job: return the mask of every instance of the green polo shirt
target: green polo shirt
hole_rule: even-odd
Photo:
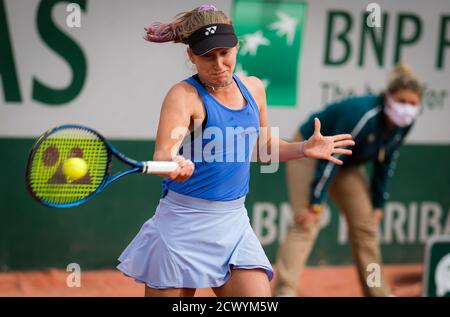
[[[315,204],[321,203],[333,177],[340,168],[359,165],[369,162],[373,162],[374,166],[371,182],[371,197],[374,208],[382,208],[389,195],[387,189],[388,179],[393,176],[399,149],[412,125],[402,128],[398,127],[388,128],[384,112],[384,98],[383,94],[352,97],[331,104],[321,111],[311,115],[306,122],[301,125],[300,132],[304,139],[308,139],[313,134],[314,128],[314,118],[318,117],[321,122],[321,134],[326,136],[347,133],[351,133],[356,143],[352,148],[353,154],[349,156],[343,155],[337,155],[344,163],[341,167],[325,160],[318,160],[316,166],[314,177],[311,186],[310,203]]]

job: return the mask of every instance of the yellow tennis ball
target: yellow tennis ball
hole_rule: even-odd
[[[71,182],[81,178],[87,174],[88,168],[87,162],[84,159],[75,157],[74,158],[70,158],[66,160],[65,161],[62,168],[63,172]]]

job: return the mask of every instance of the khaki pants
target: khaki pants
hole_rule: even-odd
[[[381,264],[381,257],[376,223],[373,217],[373,209],[370,198],[367,178],[363,167],[349,167],[340,169],[330,184],[329,193],[335,204],[344,214],[348,225],[353,257],[356,265],[361,286],[365,296],[390,296],[390,291],[381,270],[381,287],[368,287],[366,282],[368,274],[367,269],[368,264],[373,263]],[[319,230],[318,225],[305,228],[295,224],[290,229],[286,239],[279,249],[276,265],[277,273],[274,292],[274,296],[289,295],[297,295],[299,275],[307,260],[316,239]],[[303,159],[287,162],[287,183],[290,202],[294,213],[304,212],[309,201],[310,191],[310,186],[315,170],[315,159]],[[303,139],[298,133],[295,138],[297,142]]]

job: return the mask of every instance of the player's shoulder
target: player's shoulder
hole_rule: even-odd
[[[196,113],[201,110],[201,100],[195,88],[191,85],[185,82],[180,82],[173,85],[168,91],[164,99],[162,107],[167,109],[171,109],[175,111],[184,112],[191,114]]]
[[[176,107],[188,108],[192,111],[198,108],[198,106],[201,102],[200,98],[196,90],[193,86],[188,83],[183,81],[175,84],[169,89],[166,95],[164,100],[164,104],[170,104]]]
[[[250,91],[251,92],[259,93],[263,93],[265,92],[265,88],[264,84],[262,80],[255,76],[248,76],[238,75],[239,78]]]
[[[193,86],[188,83],[184,81],[175,84],[171,87],[167,93],[167,96],[182,97],[188,97],[197,94],[196,90]]]
[[[261,112],[261,107],[265,107],[266,101],[265,85],[264,84],[262,80],[255,76],[245,76],[239,75],[238,77],[249,91],[252,96],[255,100]]]

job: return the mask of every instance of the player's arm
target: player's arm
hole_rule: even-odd
[[[258,161],[267,163],[267,158],[270,158],[270,161],[285,161],[295,159],[304,158],[304,153],[303,142],[299,142],[289,143],[279,138],[273,138],[268,123],[267,104],[264,84],[256,77],[250,77],[256,92],[255,99],[258,105],[260,113],[260,132],[257,144],[257,155]],[[277,158],[276,148],[279,152]]]
[[[163,177],[169,177],[178,181],[182,181],[187,179],[193,174],[194,166],[191,161],[185,159],[177,154],[184,137],[189,131],[189,125],[193,112],[193,108],[188,98],[189,92],[185,84],[179,83],[170,89],[165,98],[162,105],[160,115],[157,133],[156,142],[153,160],[158,161],[164,161],[173,160],[179,162],[179,168],[175,171],[171,173],[158,174]]]
[[[343,134],[323,137],[320,133],[320,122],[317,118],[314,123],[315,130],[313,136],[306,141],[298,142],[288,142],[276,137],[272,137],[268,123],[267,104],[264,84],[257,77],[249,77],[256,92],[255,97],[257,103],[260,111],[260,133],[257,146],[257,152],[258,161],[263,162],[267,162],[261,158],[261,154],[267,154],[271,161],[279,161],[281,162],[309,157],[327,160],[339,165],[343,163],[341,159],[337,159],[332,155],[339,154],[350,155],[352,150],[340,148],[355,145],[350,134]]]

